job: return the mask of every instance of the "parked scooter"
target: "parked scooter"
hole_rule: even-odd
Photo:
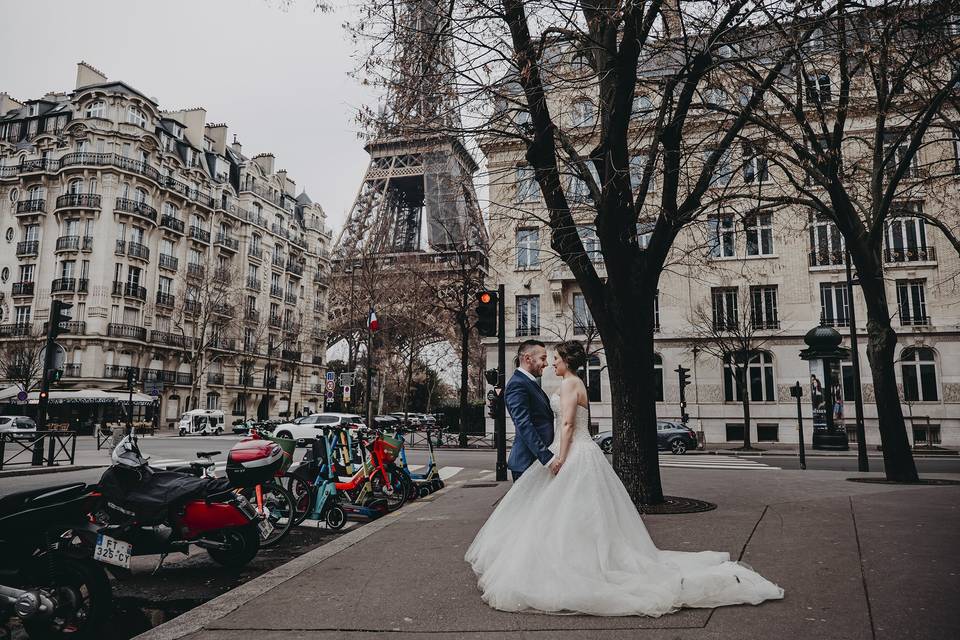
[[[442,489],[445,485],[439,474],[439,468],[436,462],[432,433],[438,429],[428,427],[424,429],[429,450],[429,455],[427,467],[424,473],[414,473],[410,471],[406,455],[404,432],[413,431],[402,427],[397,427],[395,437],[402,443],[398,460],[398,465],[408,478],[408,501],[418,497],[425,497],[431,493]]]
[[[86,515],[97,499],[97,494],[84,483],[73,483],[10,494],[0,499],[0,628],[16,615],[31,638],[49,640],[69,637],[78,639],[98,637],[101,627],[113,610],[110,582],[103,566],[92,559],[90,550],[74,532],[74,527],[85,525]]]
[[[131,556],[162,554],[159,567],[168,553],[175,552],[187,553],[191,543],[204,548],[214,561],[224,566],[236,568],[246,565],[260,549],[259,527],[265,525],[253,506],[241,495],[233,492],[227,480],[200,478],[181,473],[151,468],[138,449],[136,435],[127,435],[112,453],[113,465],[104,472],[99,485],[102,496],[93,517],[97,534],[94,558],[123,569],[129,569]]]
[[[324,427],[322,436],[316,438],[311,441],[311,449],[304,462],[290,473],[289,489],[295,500],[295,523],[299,524],[308,518],[326,523],[327,527],[333,530],[339,530],[346,524],[347,516],[342,497],[336,488],[337,476],[332,462],[334,445],[337,435],[328,427]],[[371,516],[379,515],[384,509],[370,512]]]

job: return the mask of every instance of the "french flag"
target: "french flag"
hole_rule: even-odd
[[[379,330],[379,322],[376,314],[373,308],[371,306],[368,321],[368,329],[373,332]]]

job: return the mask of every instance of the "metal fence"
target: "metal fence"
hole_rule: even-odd
[[[74,464],[76,447],[76,432],[48,430],[46,431],[14,432],[6,432],[0,433],[0,469],[10,466],[19,465],[44,466],[55,466],[61,464]]]

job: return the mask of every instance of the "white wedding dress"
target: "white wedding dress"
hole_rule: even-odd
[[[483,600],[491,607],[506,611],[530,611],[618,616],[631,615],[659,616],[684,607],[712,607],[745,603],[754,604],[783,597],[783,590],[741,563],[731,561],[728,552],[684,552],[660,550],[654,544],[626,490],[601,451],[589,436],[585,411],[579,406],[576,427],[565,463],[556,477],[537,461],[513,484],[477,535],[464,557],[477,575]],[[560,440],[558,395],[550,399],[557,419],[551,452],[559,452]]]

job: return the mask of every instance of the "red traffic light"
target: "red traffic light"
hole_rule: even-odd
[[[488,304],[493,300],[491,293],[488,291],[484,291],[479,294],[478,298],[480,303],[484,304]]]

